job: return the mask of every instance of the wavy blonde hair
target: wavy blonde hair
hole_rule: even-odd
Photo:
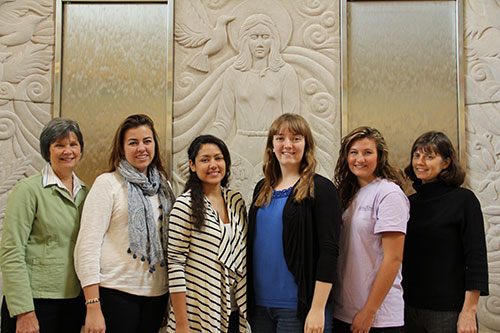
[[[282,177],[280,165],[273,151],[273,139],[282,129],[286,128],[293,133],[303,135],[305,140],[304,154],[300,163],[299,170],[300,178],[298,183],[294,190],[295,200],[299,202],[309,197],[314,197],[314,187],[313,176],[314,178],[317,163],[315,155],[315,144],[310,127],[305,119],[301,116],[297,114],[285,113],[277,118],[271,125],[268,134],[266,147],[264,155],[263,171],[265,179],[264,184],[259,193],[255,202],[255,206],[259,207],[268,205],[271,200],[274,188]]]
[[[388,159],[388,149],[385,140],[379,131],[374,128],[364,126],[356,128],[342,139],[341,145],[335,171],[334,183],[338,189],[343,210],[347,209],[354,196],[360,188],[357,178],[350,170],[348,164],[348,157],[349,151],[353,143],[360,139],[367,138],[374,141],[377,149],[377,166],[374,172],[375,177],[385,178],[392,181],[401,187],[404,177],[401,170],[390,165]]]

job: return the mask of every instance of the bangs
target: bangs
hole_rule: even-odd
[[[274,135],[278,134],[284,130],[287,129],[295,135],[301,135],[305,137],[307,136],[307,132],[302,123],[301,122],[294,119],[288,119],[281,124]]]
[[[428,154],[439,154],[437,148],[434,143],[428,142],[426,143],[417,143],[414,148],[413,153],[417,151],[421,151]]]

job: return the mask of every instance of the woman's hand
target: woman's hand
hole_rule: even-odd
[[[458,318],[457,325],[457,333],[476,333],[477,331],[476,315],[477,309],[477,305],[479,300],[480,292],[479,290],[467,290],[465,293],[465,297],[463,306]]]
[[[93,303],[87,305],[87,312],[85,322],[85,333],[103,333],[106,331],[106,327],[104,317],[102,313],[100,303]]]
[[[476,333],[477,331],[476,318],[476,313],[473,311],[466,311],[462,310],[459,315],[457,323],[457,333]]]
[[[325,317],[325,313],[324,309],[314,309],[312,307],[308,314],[305,321],[304,332],[307,333],[323,333],[324,329]]]
[[[39,333],[39,325],[38,320],[34,311],[29,312],[17,315],[16,328],[16,333]]]
[[[365,310],[367,309],[363,308],[354,316],[352,324],[350,329],[354,333],[368,333],[374,320],[376,312]]]

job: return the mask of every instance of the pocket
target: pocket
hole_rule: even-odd
[[[31,284],[33,290],[44,292],[54,292],[64,290],[66,284],[67,274],[65,274],[65,261],[57,258],[34,258],[32,261]]]

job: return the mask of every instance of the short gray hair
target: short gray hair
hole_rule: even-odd
[[[60,138],[64,138],[68,136],[71,131],[76,135],[80,145],[81,149],[81,154],[83,154],[84,147],[83,136],[81,132],[78,123],[70,119],[60,118],[55,118],[48,122],[44,127],[40,136],[40,149],[42,157],[48,162],[50,162],[50,145]]]

